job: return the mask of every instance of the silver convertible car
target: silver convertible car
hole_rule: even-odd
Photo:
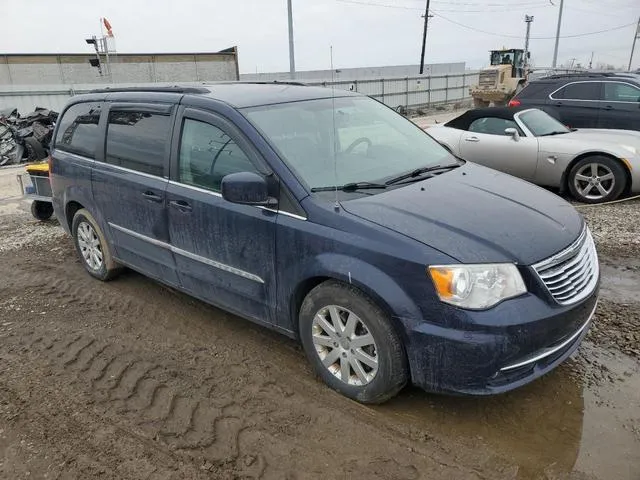
[[[568,189],[577,200],[588,203],[600,203],[614,200],[623,194],[640,192],[640,132],[620,130],[570,129],[542,110],[529,108],[484,108],[471,110],[448,122],[428,128],[427,132],[455,155],[463,159],[505,172],[542,186],[556,187],[563,191]]]

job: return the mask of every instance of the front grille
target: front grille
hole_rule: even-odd
[[[485,88],[490,87],[492,88],[496,86],[496,82],[498,71],[497,70],[493,71],[487,71],[479,73],[479,86]]]
[[[550,258],[535,265],[533,267],[551,295],[559,304],[566,305],[574,304],[587,297],[593,292],[599,277],[599,264],[594,242],[590,232],[586,226],[580,236],[571,246]]]

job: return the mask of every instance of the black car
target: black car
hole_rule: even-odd
[[[632,73],[583,73],[578,74],[562,74],[545,77],[531,82],[509,102],[509,106],[522,106],[542,108],[546,111],[571,128],[592,128],[640,130],[640,75]]]

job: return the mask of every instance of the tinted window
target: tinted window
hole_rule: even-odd
[[[553,94],[552,97],[557,99],[578,100],[600,100],[601,82],[581,82],[569,84]]]
[[[111,164],[162,177],[165,154],[165,149],[170,133],[170,116],[152,113],[128,111],[113,111],[109,112],[106,148],[106,162]]]
[[[606,82],[604,85],[605,87],[605,100],[609,101],[630,102],[640,102],[640,89],[629,84],[623,83]]]
[[[95,154],[98,137],[98,126],[101,109],[101,105],[97,103],[81,103],[74,105],[67,109],[60,121],[55,141],[55,147],[67,151],[94,158]]]
[[[476,120],[472,122],[468,129],[471,132],[498,135],[505,135],[505,130],[508,128],[515,128],[519,130],[516,123],[514,121],[505,119],[490,117],[484,117]]]
[[[220,129],[210,124],[190,119],[185,119],[182,132],[179,161],[179,182],[200,187],[215,191],[220,191],[220,185],[223,177],[228,174],[246,171],[259,173],[248,158],[235,142],[225,133]]]

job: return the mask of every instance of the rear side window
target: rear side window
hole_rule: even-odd
[[[99,135],[98,126],[101,110],[101,104],[97,103],[79,103],[68,108],[59,122],[55,143],[55,148],[77,154],[93,159],[95,155]]]
[[[166,147],[170,134],[170,116],[154,113],[149,113],[141,111],[125,111],[111,110],[109,113],[106,146],[106,162],[112,165],[118,166],[157,176],[162,176],[164,164]]]
[[[640,89],[632,85],[626,83],[606,82],[605,85],[605,100],[609,101],[624,102],[629,102],[636,103],[640,101]]]
[[[519,93],[516,96],[516,98],[523,99],[542,99],[547,97],[549,91],[552,91],[553,89],[549,83],[541,82],[531,82]]]
[[[601,100],[601,92],[602,82],[579,82],[569,84],[552,94],[553,99],[580,100]]]
[[[179,161],[179,182],[219,192],[222,179],[227,174],[247,171],[259,173],[245,154],[240,148],[229,136],[216,126],[206,123],[190,119],[185,119],[181,139]]]

